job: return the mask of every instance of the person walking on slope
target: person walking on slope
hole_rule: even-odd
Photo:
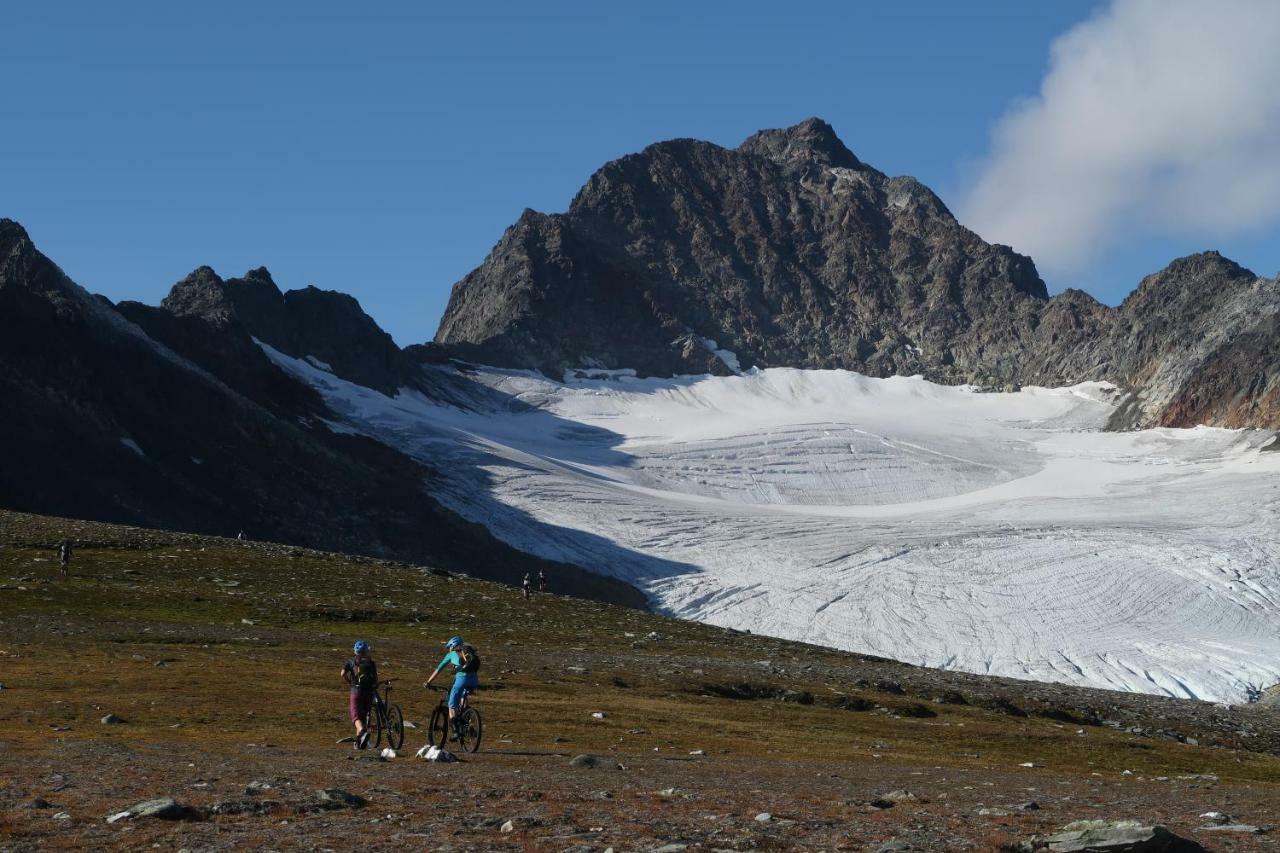
[[[547,578],[545,570],[540,569],[538,575],[538,584],[539,592],[546,592],[547,588]]]
[[[525,573],[522,584],[523,595],[525,599],[529,599],[531,596],[531,582],[529,574]]]
[[[58,547],[58,551],[61,573],[64,578],[69,578],[69,567],[72,555],[72,543],[68,540],[64,539]]]
[[[354,657],[344,663],[341,673],[342,680],[350,687],[349,706],[350,719],[354,723],[356,732],[355,749],[366,749],[369,737],[369,732],[366,724],[373,702],[378,682],[377,666],[371,657],[369,644],[363,640],[357,640],[353,647]]]
[[[456,718],[468,695],[479,687],[478,674],[480,666],[480,657],[474,646],[466,643],[461,636],[454,636],[443,643],[447,650],[445,656],[423,686],[428,688],[434,679],[449,665],[454,666],[454,683],[449,692],[448,701],[449,722],[452,739],[457,740],[455,725]],[[526,585],[529,580],[526,574]]]

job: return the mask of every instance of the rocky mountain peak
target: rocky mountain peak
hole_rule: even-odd
[[[213,322],[224,323],[231,321],[235,314],[235,307],[227,292],[224,280],[209,266],[203,264],[175,284],[161,303],[162,308],[175,316],[184,317],[200,317]]]
[[[6,218],[0,218],[0,256],[7,256],[24,243],[30,247],[30,239],[24,228],[16,221]]]
[[[767,158],[789,168],[811,164],[859,170],[870,170],[845,145],[826,121],[816,117],[812,117],[788,128],[762,130],[745,140],[737,150],[743,153]]]
[[[760,131],[735,150],[688,138],[661,142],[605,165],[586,182],[565,214],[526,213],[503,237],[483,265],[456,286],[436,339],[464,358],[542,370],[553,376],[583,366],[630,368],[649,375],[718,372],[753,366],[844,367],[878,375],[917,371],[942,381],[1012,382],[1018,338],[1033,333],[1033,319],[1020,303],[1047,298],[1031,259],[989,244],[958,224],[936,195],[912,178],[889,178],[858,160],[824,120],[810,119],[790,128]]]

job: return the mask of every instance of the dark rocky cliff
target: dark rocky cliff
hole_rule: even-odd
[[[263,270],[229,283],[203,268],[182,284],[162,309],[127,303],[118,308],[80,288],[35,247],[18,223],[0,218],[0,418],[0,508],[231,536],[242,530],[252,538],[427,563],[509,582],[549,564],[497,542],[481,525],[468,523],[436,502],[423,490],[432,470],[369,438],[331,432],[324,423],[324,404],[317,395],[276,368],[253,341],[251,334],[291,347],[332,347],[335,362],[355,371],[382,366],[381,333],[348,296],[304,293],[294,301],[280,294]],[[643,596],[625,584],[569,566],[553,567],[566,591],[632,604],[643,604]],[[232,309],[218,295],[219,288],[234,291],[242,284],[261,304],[234,295]],[[350,351],[343,348],[346,334],[354,338]]]

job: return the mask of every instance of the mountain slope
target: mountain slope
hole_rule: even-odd
[[[761,131],[733,150],[686,138],[660,143],[605,165],[589,179],[563,215],[525,211],[481,265],[456,285],[435,339],[463,358],[500,366],[538,369],[555,378],[573,368],[631,368],[643,375],[726,374],[739,367],[843,368],[875,376],[920,374],[935,382],[1003,387],[1107,379],[1135,395],[1116,426],[1214,424],[1280,426],[1280,373],[1267,325],[1280,309],[1280,287],[1211,254],[1182,259],[1148,280],[1117,310],[1073,290],[1050,300],[1031,260],[1003,246],[988,244],[958,223],[937,196],[911,177],[890,178],[857,159],[822,120],[810,119],[788,129]]]
[[[0,506],[22,510],[230,535],[242,530],[252,537],[420,561],[429,560],[505,581],[549,565],[495,542],[486,531],[444,509],[423,491],[431,466],[367,438],[329,430],[323,398],[278,370],[253,341],[237,314],[215,311],[178,313],[136,305],[115,306],[84,291],[38,251],[18,224],[0,219],[0,409],[0,441],[7,463],[0,467]],[[573,567],[556,567],[569,589],[640,604],[636,592]],[[196,274],[211,282],[212,270]]]

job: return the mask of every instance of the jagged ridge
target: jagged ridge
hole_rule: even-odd
[[[692,139],[669,140],[607,164],[591,177],[563,215],[526,210],[480,266],[456,285],[435,340],[462,357],[499,365],[539,369],[553,376],[577,367],[633,368],[648,376],[729,371],[708,342],[736,353],[742,365],[851,369],[875,376],[922,374],[933,381],[1003,387],[1109,379],[1135,393],[1116,426],[1163,424],[1280,425],[1280,368],[1276,368],[1275,319],[1280,297],[1277,286],[1211,253],[1181,259],[1148,280],[1116,310],[1074,290],[1050,299],[1032,261],[1004,246],[988,244],[958,223],[937,196],[911,177],[890,178],[859,160],[822,120],[813,118],[787,129],[761,131],[732,150]]]

